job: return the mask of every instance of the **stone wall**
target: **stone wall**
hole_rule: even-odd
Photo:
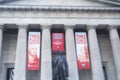
[[[107,67],[106,68],[107,76],[108,80],[116,80],[115,71],[115,69],[113,57],[112,50],[110,42],[109,33],[105,30],[99,30],[98,33],[98,39],[100,50],[102,60],[103,66]]]
[[[5,31],[4,30],[3,40],[2,53],[1,58],[1,62],[2,62],[0,66],[1,67],[0,72],[0,79],[2,80],[6,80],[7,67],[8,68],[13,68],[14,66],[16,53],[16,49],[17,37],[17,31],[16,33],[13,29],[12,31],[13,31],[15,32],[11,32],[11,30],[9,32]]]
[[[103,30],[97,30],[98,41],[99,43],[100,51],[102,59],[103,66],[106,66],[107,76],[108,80],[116,80],[114,63],[113,58],[111,47],[109,36],[107,31]],[[3,68],[0,72],[0,78],[1,80],[5,80],[6,76],[6,71],[5,73],[6,69],[5,71],[6,67],[5,66],[15,62],[16,49],[17,35],[17,31],[16,33],[12,32],[14,33],[11,33],[7,32],[9,33],[4,32],[2,52],[2,68]],[[83,79],[90,80],[92,79],[91,69],[89,70],[79,70],[79,76],[80,80],[85,80]],[[38,71],[27,71],[27,80],[39,80],[40,78],[40,70]]]

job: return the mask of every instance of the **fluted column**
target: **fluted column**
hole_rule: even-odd
[[[113,56],[116,70],[117,75],[116,73],[117,77],[117,80],[120,80],[120,42],[119,35],[117,29],[113,26],[110,27],[109,25],[109,34],[112,48]]]
[[[0,25],[0,79],[3,80],[3,67],[2,69],[3,66],[1,61],[1,57],[2,53],[1,55],[2,51],[2,45],[3,41],[2,43],[3,39],[3,25]]]
[[[18,31],[17,45],[16,52],[15,68],[14,80],[26,80],[26,51],[27,37],[27,26],[23,25],[19,25],[18,28],[19,28]]]
[[[0,25],[0,60],[1,62],[1,58],[2,46],[3,34],[3,27],[4,26]]]
[[[88,37],[90,52],[90,57],[91,61],[92,75],[92,80],[104,80],[103,70],[102,67],[102,63],[100,53],[98,42],[97,36],[95,28],[95,26],[89,26],[87,27],[88,33]]]
[[[51,37],[50,26],[46,25],[44,26],[43,24],[42,29],[42,47],[41,51],[42,49],[41,54],[41,79],[39,80],[52,80],[52,61],[51,56],[52,58],[51,53]]]
[[[66,47],[66,56],[68,64],[69,70],[69,80],[79,80],[78,70],[77,63],[76,55],[75,48],[74,34],[74,33],[72,28],[68,26],[66,26],[65,33]]]

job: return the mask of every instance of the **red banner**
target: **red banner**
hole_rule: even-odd
[[[61,51],[64,51],[64,34],[62,33],[52,33],[52,51],[59,51],[57,50]]]
[[[76,45],[77,53],[77,54],[78,68],[81,69],[89,69],[90,67],[89,56],[88,51],[88,47],[86,33],[84,32],[75,32]]]
[[[40,62],[40,32],[29,32],[28,41],[28,56],[27,60],[28,58],[27,63],[27,70],[39,70]]]

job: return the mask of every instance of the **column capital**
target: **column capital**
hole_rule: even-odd
[[[41,29],[47,29],[45,28],[50,29],[51,29],[51,25],[41,25]]]
[[[0,25],[0,29],[3,29],[4,27],[4,25]]]
[[[92,29],[96,29],[97,25],[87,25],[86,28],[86,30]]]
[[[116,29],[120,26],[118,25],[108,25],[107,29],[108,31],[112,29]]]
[[[74,29],[75,27],[75,25],[64,25],[64,30],[69,29]]]
[[[28,25],[17,25],[18,30],[19,29],[24,28],[24,29],[28,29]]]

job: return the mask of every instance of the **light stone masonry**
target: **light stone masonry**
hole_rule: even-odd
[[[98,19],[94,18],[90,19],[86,18],[31,18],[33,17],[29,18],[15,18],[9,17],[11,18],[6,18],[2,17],[4,18],[0,18],[1,22],[0,20],[0,24],[6,24],[4,23],[11,24],[37,24],[46,25],[57,24],[72,25],[79,24],[94,25],[103,25],[107,24],[112,25],[120,25],[120,19],[114,19],[106,18],[108,19],[100,18]]]
[[[98,41],[96,32],[95,27],[96,26],[88,26],[88,38],[90,53],[91,64],[92,72],[92,80],[104,80],[104,78],[102,66],[102,62],[100,53]]]
[[[66,58],[68,63],[69,71],[69,75],[68,80],[102,80],[106,80],[103,78],[107,78],[109,80],[120,80],[120,37],[120,30],[119,30],[115,27],[113,27],[116,25],[120,25],[120,7],[115,7],[118,5],[113,5],[99,1],[103,1],[101,0],[48,0],[0,0],[0,76],[0,80],[7,80],[6,78],[8,77],[7,73],[9,69],[14,67],[15,69],[14,76],[14,80],[52,80],[52,61],[54,57],[53,56],[51,48],[51,32],[56,30],[56,32],[63,31],[61,30],[66,29],[62,32],[65,33],[65,42]],[[41,38],[41,42],[40,47],[41,45],[40,54],[41,52],[40,59],[40,70],[31,71],[27,71],[26,67],[27,51],[27,30],[30,31],[40,31],[42,35]],[[74,32],[76,31],[84,31],[87,33],[89,47],[90,57],[90,61],[91,68],[86,70],[78,69],[75,42],[75,37]],[[105,31],[106,27],[108,28],[109,27],[109,32]],[[17,35],[16,25],[18,25],[18,33]],[[12,66],[8,67],[9,64],[12,64]],[[86,26],[87,26],[87,31],[85,31]],[[99,35],[97,38],[97,31]],[[3,27],[1,24],[5,25]],[[112,27],[109,25],[114,25]],[[4,32],[3,29],[4,27],[5,27]],[[26,28],[30,28],[29,30]],[[40,25],[42,26],[37,26]],[[60,26],[63,25],[65,26]],[[99,48],[100,45],[100,50]]]
[[[116,28],[112,26],[112,27],[109,28],[109,34],[112,48],[113,56],[116,70],[117,80],[120,80],[120,40],[119,35]]]
[[[3,27],[4,26],[0,25],[0,63],[1,61],[1,56],[2,50],[2,46],[3,34]]]
[[[52,58],[51,51],[51,38],[50,34],[51,36],[50,30],[48,25],[44,25],[46,26],[42,26],[42,42],[41,49],[42,47],[41,52],[41,75],[40,80],[49,80],[47,79],[52,80],[52,60],[51,56]]]
[[[68,63],[69,71],[69,80],[79,80],[78,69],[77,65],[77,61],[75,49],[75,44],[74,37],[74,33],[73,29],[68,27],[68,28],[65,29],[65,33],[66,47],[66,55]]]
[[[27,41],[27,26],[25,25],[19,25],[18,28],[19,28],[18,33],[17,45],[16,52],[15,68],[14,76],[14,80],[26,80],[26,52],[27,54],[26,49],[27,45],[26,47]]]

